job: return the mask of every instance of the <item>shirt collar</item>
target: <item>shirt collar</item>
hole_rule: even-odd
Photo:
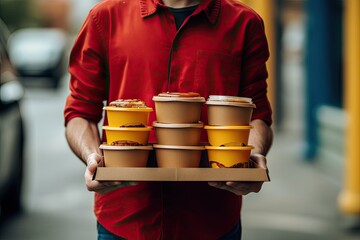
[[[194,14],[198,14],[203,10],[209,21],[213,24],[215,23],[218,17],[220,12],[221,0],[203,0],[203,1],[195,11]],[[140,4],[140,13],[143,18],[145,18],[155,13],[157,10],[159,6],[164,6],[161,0],[139,0]]]

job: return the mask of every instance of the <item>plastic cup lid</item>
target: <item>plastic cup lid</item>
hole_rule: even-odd
[[[113,111],[127,111],[132,112],[130,111],[143,112],[152,112],[153,110],[152,108],[148,107],[138,107],[140,108],[135,107],[131,108],[127,108],[111,106],[107,106],[103,107],[104,110]]]
[[[203,150],[206,148],[203,146],[185,146],[169,145],[164,145],[154,144],[153,147],[159,149],[167,149],[184,150]]]
[[[254,127],[250,125],[236,126],[217,126],[207,125],[203,128],[205,129],[214,130],[236,130],[247,129],[251,129]]]
[[[215,105],[228,106],[245,107],[252,108],[256,108],[256,105],[252,103],[239,102],[223,101],[212,101],[208,100],[207,102],[206,100],[206,105]]]
[[[204,124],[200,121],[198,123],[188,124],[172,124],[164,123],[160,123],[156,121],[154,121],[153,124],[154,127],[165,128],[203,128]]]
[[[161,93],[158,95],[153,97],[152,101],[168,101],[166,102],[172,101],[191,102],[205,102],[205,98],[198,95],[200,94],[191,92],[187,93],[171,92],[170,92],[166,93]]]
[[[163,92],[159,94],[158,95],[158,96],[165,97],[187,97],[185,98],[190,97],[200,97],[200,94],[195,92]]]
[[[99,146],[100,149],[109,150],[151,150],[153,149],[152,145],[140,146],[119,146],[113,145],[103,144]]]
[[[250,145],[246,146],[205,146],[205,149],[214,150],[249,150],[254,149],[254,146]]]
[[[210,101],[224,101],[235,102],[248,103],[252,104],[253,103],[251,98],[242,97],[234,96],[216,95],[210,95],[208,99]]]
[[[102,129],[105,130],[122,131],[151,131],[152,129],[152,127],[151,126],[143,127],[117,127],[103,126]]]

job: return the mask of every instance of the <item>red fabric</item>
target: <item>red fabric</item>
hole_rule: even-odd
[[[174,19],[167,7],[155,0],[104,0],[91,11],[80,32],[71,53],[69,69],[71,75],[70,90],[65,109],[65,124],[74,117],[82,117],[98,123],[102,119],[103,102],[119,99],[138,98],[144,100],[148,106],[155,108],[151,97],[165,91],[198,92],[206,98],[210,95],[236,95],[252,98],[257,107],[253,114],[253,119],[261,119],[271,125],[271,109],[266,95],[267,87],[266,81],[267,73],[265,63],[269,56],[268,48],[262,20],[255,12],[234,0],[205,0],[183,24],[177,32]],[[109,230],[125,238],[134,239],[214,239],[224,234],[232,228],[239,219],[240,215],[241,198],[228,192],[210,187],[205,183],[157,183],[145,182],[135,186],[128,187],[103,195],[95,194],[95,213],[100,223]],[[206,124],[206,108],[204,104],[202,119]],[[156,119],[154,111],[150,117],[150,123]],[[157,141],[153,132],[150,137],[150,141]],[[202,134],[202,141],[206,141],[206,134]]]

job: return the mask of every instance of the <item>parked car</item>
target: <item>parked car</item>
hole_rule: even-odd
[[[64,74],[66,69],[67,43],[67,35],[63,30],[55,28],[26,28],[15,31],[10,37],[9,42],[9,52],[10,58],[20,77],[27,78],[45,78],[49,79],[52,86],[57,87],[61,78]]]
[[[15,71],[9,59],[7,49],[7,41],[9,33],[6,26],[0,18],[0,219],[10,215],[21,210],[21,198],[24,160],[24,134],[23,119],[20,104],[24,94],[24,89],[16,76]]]

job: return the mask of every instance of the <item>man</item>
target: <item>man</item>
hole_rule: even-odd
[[[102,118],[102,109],[104,101],[108,103],[117,99],[130,99],[137,98],[146,102],[151,107],[155,107],[151,97],[161,92],[198,92],[201,96],[218,95],[226,95],[250,97],[256,105],[251,123],[254,127],[251,132],[249,143],[255,146],[251,158],[266,168],[265,156],[272,143],[271,118],[271,109],[266,95],[267,89],[267,72],[265,64],[269,56],[268,47],[261,18],[254,11],[234,0],[104,0],[91,10],[77,38],[71,54],[69,69],[71,76],[70,88],[71,92],[67,99],[65,110],[66,137],[74,153],[86,164],[85,179],[88,190],[95,192],[95,205],[94,209],[98,222],[99,239],[153,239],[240,239],[241,230],[240,215],[242,195],[261,190],[262,183],[232,182],[194,182],[190,183],[152,182],[125,183],[121,182],[100,182],[91,180],[102,159],[102,154],[99,148],[101,141],[97,124]],[[202,120],[206,124],[206,111],[202,111]],[[149,142],[156,142],[155,135],[150,135]],[[150,122],[156,119],[154,113],[150,117]],[[155,160],[151,157],[148,164],[154,164]]]

